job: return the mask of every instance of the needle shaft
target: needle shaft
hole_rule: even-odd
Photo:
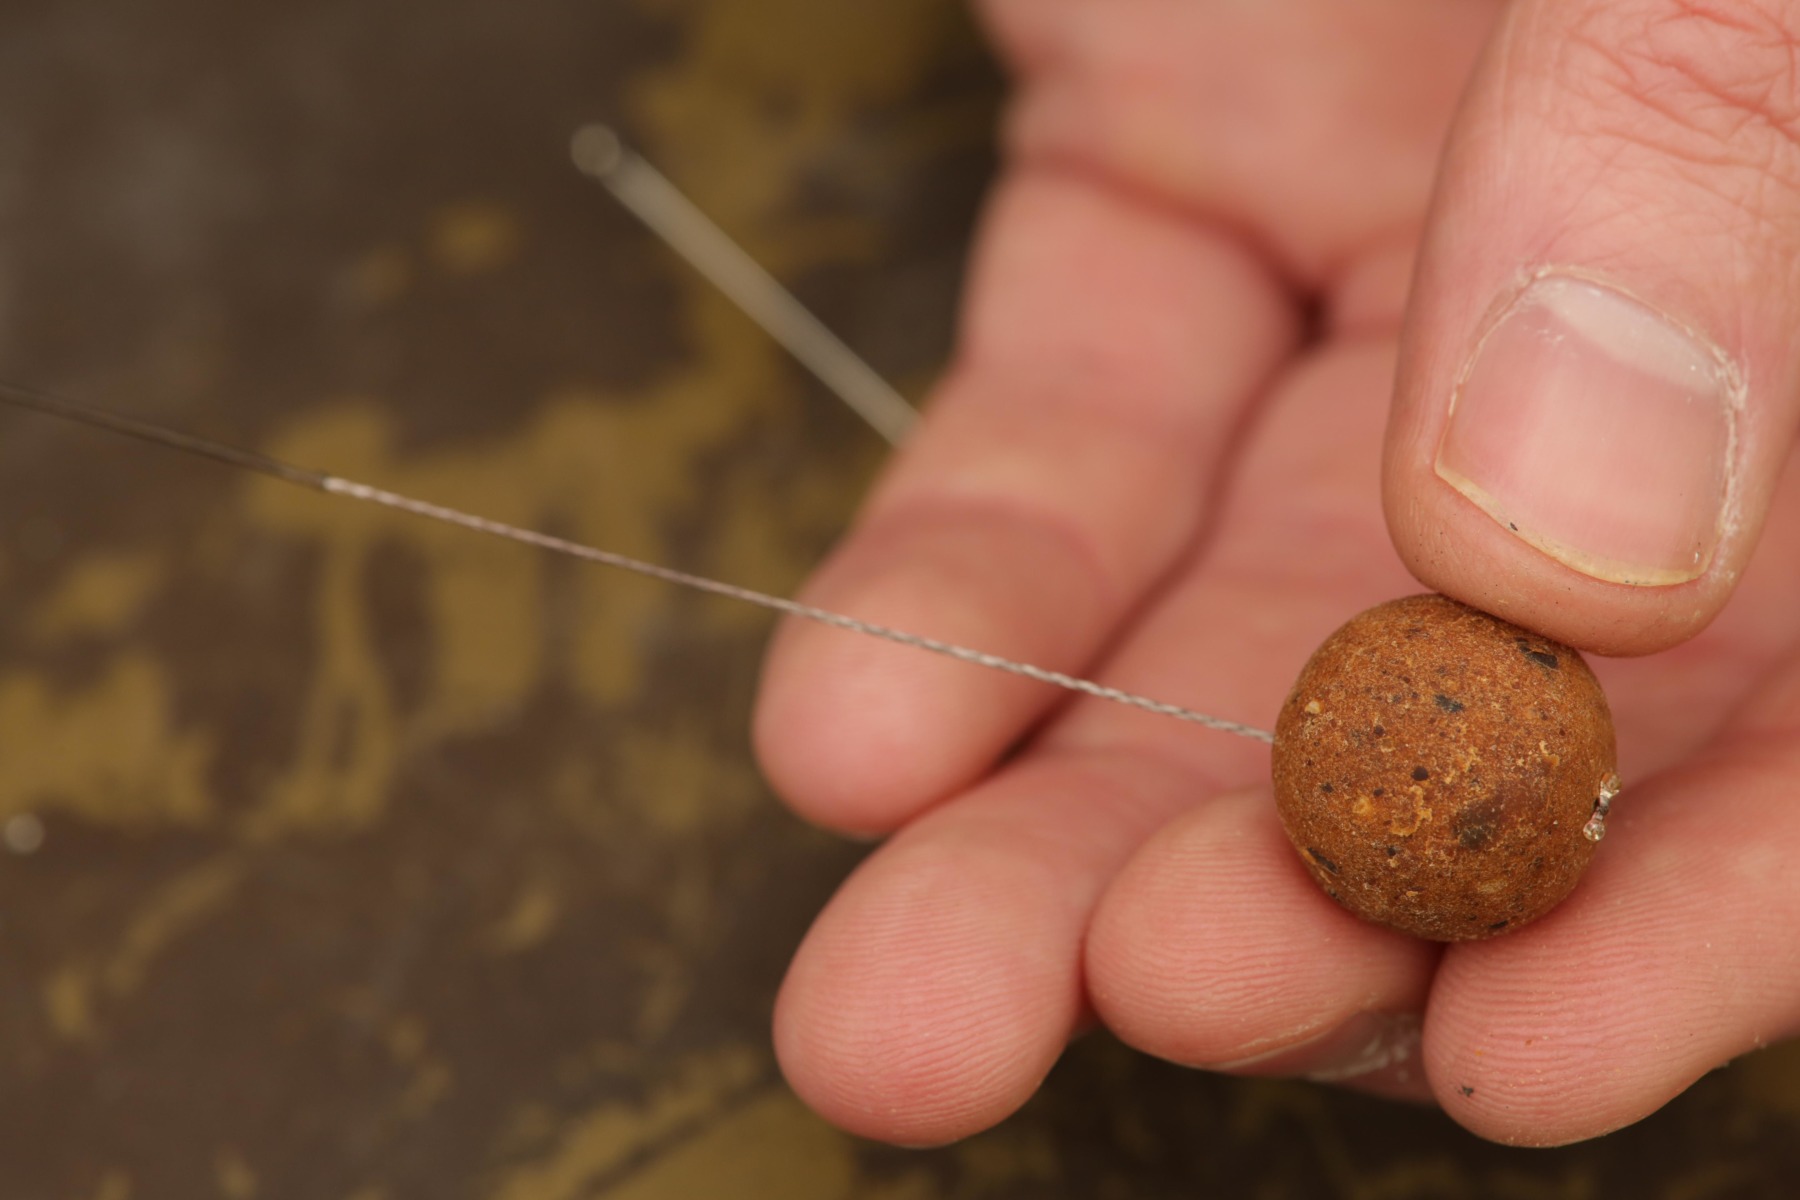
[[[724,293],[892,445],[901,442],[917,420],[914,408],[890,385],[645,159],[630,149],[605,125],[588,125],[575,134],[570,151],[577,167],[607,188],[615,198]]]

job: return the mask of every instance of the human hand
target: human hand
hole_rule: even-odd
[[[1317,891],[1274,817],[1266,748],[831,631],[785,627],[768,664],[755,732],[766,771],[797,811],[830,828],[890,836],[833,898],[799,950],[777,1006],[776,1049],[800,1096],[852,1132],[913,1145],[954,1139],[1001,1120],[1028,1097],[1071,1037],[1095,1017],[1144,1051],[1201,1068],[1330,1077],[1382,1093],[1433,1098],[1470,1129],[1501,1140],[1547,1144],[1590,1136],[1643,1117],[1729,1057],[1800,1028],[1800,885],[1787,865],[1800,833],[1800,480],[1776,487],[1799,418],[1800,13],[1783,4],[1631,0],[1205,3],[1182,0],[988,0],[985,12],[1020,81],[1008,166],[982,231],[957,357],[923,424],[806,595],[811,602],[1267,726],[1310,650],[1354,611],[1425,584],[1586,649],[1655,656],[1595,663],[1614,703],[1625,787],[1587,880],[1549,918],[1504,939],[1440,948],[1358,922]]]

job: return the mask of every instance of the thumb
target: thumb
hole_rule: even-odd
[[[1553,637],[1607,654],[1663,650],[1697,633],[1723,606],[1750,557],[1800,413],[1800,119],[1800,6],[1768,0],[1521,0],[1507,9],[1470,87],[1446,152],[1414,287],[1385,459],[1384,488],[1390,531],[1405,562],[1428,585]]]

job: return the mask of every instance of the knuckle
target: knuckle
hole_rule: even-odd
[[[1654,0],[1647,4],[1595,6],[1573,31],[1570,43],[1579,89],[1598,89],[1600,119],[1617,123],[1608,132],[1695,164],[1722,168],[1747,167],[1800,186],[1800,6],[1783,0]]]

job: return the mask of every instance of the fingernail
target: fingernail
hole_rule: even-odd
[[[1401,1067],[1416,1055],[1421,1035],[1421,1019],[1413,1013],[1368,1012],[1356,1015],[1324,1033],[1229,1062],[1211,1064],[1208,1069],[1264,1075],[1301,1075],[1316,1082],[1341,1082],[1391,1067]]]
[[[1410,1062],[1416,1056],[1422,1039],[1422,1022],[1415,1013],[1367,1013],[1345,1025],[1331,1055],[1324,1057],[1307,1071],[1305,1078],[1317,1082],[1336,1083],[1350,1080],[1384,1070],[1393,1070],[1402,1080]]]
[[[1712,560],[1726,521],[1741,386],[1727,356],[1693,331],[1619,290],[1583,277],[1547,273],[1523,288],[1482,336],[1459,382],[1435,466],[1437,474],[1511,532],[1554,560],[1599,580],[1642,586],[1670,585],[1700,577]]]

